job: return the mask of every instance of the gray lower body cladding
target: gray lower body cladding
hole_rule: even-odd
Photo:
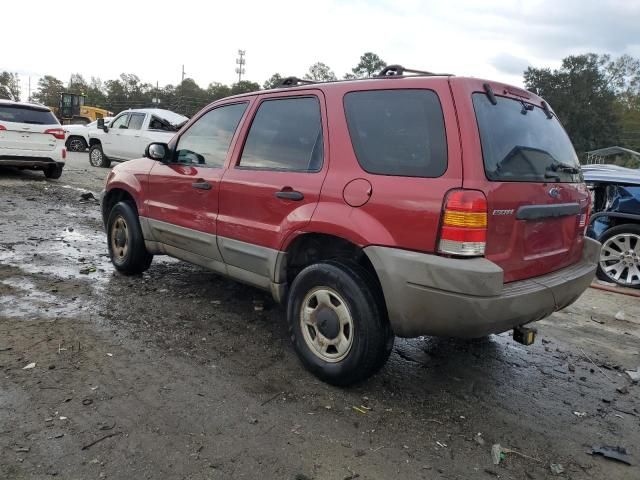
[[[502,283],[503,273],[499,267],[486,259],[459,260],[384,247],[366,247],[365,251],[372,262],[382,285],[390,321],[396,335],[404,337],[427,335],[472,338],[505,331],[514,327],[542,319],[574,302],[590,284],[594,277],[601,244],[586,237],[582,259],[575,264],[558,271],[542,276],[506,284]]]

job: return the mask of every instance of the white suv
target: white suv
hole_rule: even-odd
[[[50,109],[44,106],[5,100],[0,100],[0,166],[9,166],[23,169],[42,170],[47,178],[57,179],[61,176],[66,158],[65,139],[65,132],[57,119]]]

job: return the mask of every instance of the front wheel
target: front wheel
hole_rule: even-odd
[[[640,288],[640,225],[632,224],[623,224],[612,228],[606,231],[600,239],[602,244],[597,274],[599,278],[623,286],[635,288]]]
[[[108,247],[110,257],[113,265],[120,272],[128,275],[142,273],[148,269],[152,261],[153,257],[146,249],[137,213],[130,203],[124,202],[119,202],[112,209],[109,215],[107,223]]]
[[[106,168],[110,166],[110,162],[109,158],[104,155],[101,144],[95,144],[90,147],[89,156],[90,164],[95,167],[101,167]]]
[[[393,347],[394,336],[388,321],[380,287],[369,272],[354,262],[327,261],[309,266],[302,270],[294,280],[289,294],[287,314],[290,335],[295,349],[305,367],[322,380],[333,385],[345,386],[362,381],[374,374],[387,360]]]

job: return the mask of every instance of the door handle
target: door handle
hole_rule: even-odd
[[[274,194],[277,198],[296,201],[300,201],[304,199],[304,195],[300,192],[289,189],[284,189],[280,191],[279,191]]]
[[[206,190],[210,190],[212,189],[212,185],[209,183],[205,181],[199,181],[201,182],[196,182],[192,183],[192,187],[197,189]]]

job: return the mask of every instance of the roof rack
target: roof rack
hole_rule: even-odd
[[[290,76],[282,79],[278,86],[279,87],[292,87],[305,84],[313,84],[318,82],[312,80],[302,79],[294,76]]]
[[[406,68],[400,65],[389,65],[384,68],[377,74],[374,76],[380,78],[398,76],[402,76],[406,73],[410,73],[418,75],[433,76],[449,76],[452,74],[435,73],[426,71],[411,69]]]

